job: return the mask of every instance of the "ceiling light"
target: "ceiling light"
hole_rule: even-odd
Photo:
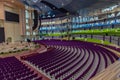
[[[81,18],[81,16],[78,17]]]
[[[55,7],[52,8],[55,9]]]
[[[40,8],[42,9],[44,7],[41,6]]]
[[[51,17],[55,17],[55,13],[54,15]]]
[[[63,6],[64,6],[64,3],[60,4]]]

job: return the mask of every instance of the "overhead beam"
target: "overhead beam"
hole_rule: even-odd
[[[63,13],[65,13],[70,12],[65,9],[63,8],[58,8],[54,5],[46,1],[42,0],[41,3],[42,3],[49,7],[53,10],[57,10]]]

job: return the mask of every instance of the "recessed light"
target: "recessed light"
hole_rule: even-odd
[[[64,3],[62,3],[62,6],[64,6]]]
[[[41,6],[40,8],[42,9],[44,7]]]
[[[55,7],[52,8],[55,9]]]
[[[81,16],[78,17],[81,18]]]

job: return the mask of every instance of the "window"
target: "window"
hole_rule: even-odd
[[[36,35],[36,32],[33,32],[33,35]]]
[[[120,19],[116,19],[116,23],[120,23]]]
[[[120,5],[116,5],[109,7],[102,10],[102,12],[105,12],[113,10],[119,6]]]
[[[26,35],[30,35],[30,32],[26,32]]]
[[[115,20],[111,20],[110,23],[110,24],[114,24],[115,22]]]
[[[29,23],[27,18],[26,21],[27,25]]]
[[[26,29],[30,29],[29,25],[26,25]]]
[[[107,21],[106,24],[110,24],[110,21]]]
[[[108,18],[116,17],[115,16],[114,12],[113,14],[108,15]]]
[[[30,18],[29,11],[27,9],[25,12],[26,18]]]
[[[118,12],[116,16],[120,16],[120,12]]]

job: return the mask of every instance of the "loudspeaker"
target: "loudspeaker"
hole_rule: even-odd
[[[35,30],[37,28],[38,24],[38,19],[34,19],[34,24],[32,28],[32,30]]]
[[[36,10],[34,10],[34,24],[32,28],[34,31],[38,26],[38,17],[39,19],[38,11]]]
[[[38,19],[38,11],[36,10],[34,10],[34,19]]]
[[[39,30],[41,26],[41,17],[39,17]]]

